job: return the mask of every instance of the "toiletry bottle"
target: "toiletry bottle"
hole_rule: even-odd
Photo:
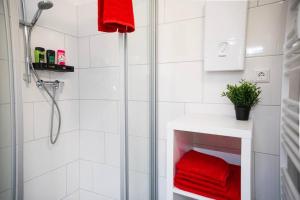
[[[46,63],[45,55],[46,53],[45,54],[45,49],[41,47],[36,47],[34,51],[34,57],[35,63]]]
[[[48,65],[54,65],[55,63],[55,51],[51,50],[47,50],[46,52],[47,62]]]
[[[58,50],[57,53],[57,64],[60,65],[65,65],[65,51],[63,50]]]

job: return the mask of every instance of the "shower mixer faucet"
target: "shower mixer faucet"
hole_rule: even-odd
[[[64,82],[58,81],[59,80],[51,81],[46,81],[40,80],[36,82],[36,84],[38,88],[42,88],[44,86],[49,86],[53,88],[57,89],[64,86]]]

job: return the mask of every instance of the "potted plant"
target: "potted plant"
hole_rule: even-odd
[[[261,93],[261,88],[256,85],[257,84],[242,79],[237,86],[236,84],[232,85],[228,84],[226,89],[222,94],[222,96],[226,96],[233,103],[235,107],[236,119],[239,120],[248,120],[251,107],[255,106],[259,101],[260,99],[259,97]]]

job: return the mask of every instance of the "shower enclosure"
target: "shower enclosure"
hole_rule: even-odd
[[[0,120],[1,136],[1,144],[0,165],[1,169],[0,200],[57,200],[123,199],[138,200],[157,199],[157,154],[156,119],[156,1],[144,0],[133,0],[136,23],[136,31],[131,34],[103,33],[97,32],[97,0],[88,1],[82,0],[75,1],[63,0],[42,1],[36,0],[1,0],[0,14],[1,36],[0,54],[2,83],[0,89],[1,116]],[[66,64],[75,67],[74,72],[62,72],[43,70],[33,70],[33,53],[35,46],[56,51],[62,49],[66,51]],[[55,136],[60,127],[59,138],[50,141],[52,132]],[[57,82],[63,83],[63,87],[54,87]]]

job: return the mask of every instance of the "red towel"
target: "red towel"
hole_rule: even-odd
[[[133,32],[135,30],[134,19],[133,9],[132,4],[132,0],[98,0],[98,30],[104,32],[115,32],[117,31],[123,33],[129,32]]]
[[[213,188],[202,186],[198,184],[192,183],[189,181],[183,180],[175,176],[174,183],[174,184],[177,188],[203,196],[214,199],[219,200],[240,200],[241,198],[240,185],[241,174],[240,176],[240,166],[233,165],[229,165],[230,169],[230,175],[231,173],[229,184],[229,188],[227,192],[223,192],[215,189]]]
[[[180,172],[176,172],[176,174],[175,178],[179,180],[182,180],[187,181],[191,183],[196,184],[202,187],[206,187],[223,192],[227,192],[229,188],[229,186],[230,178],[227,179],[226,185],[223,185],[217,184],[208,179],[204,179],[196,177],[192,175],[187,176],[184,174]]]
[[[183,155],[183,156],[180,160],[176,165],[176,169],[189,174],[193,174],[200,177],[206,178],[221,184],[226,185],[227,179],[229,175],[229,164],[225,161],[223,159],[212,156],[192,150]]]

